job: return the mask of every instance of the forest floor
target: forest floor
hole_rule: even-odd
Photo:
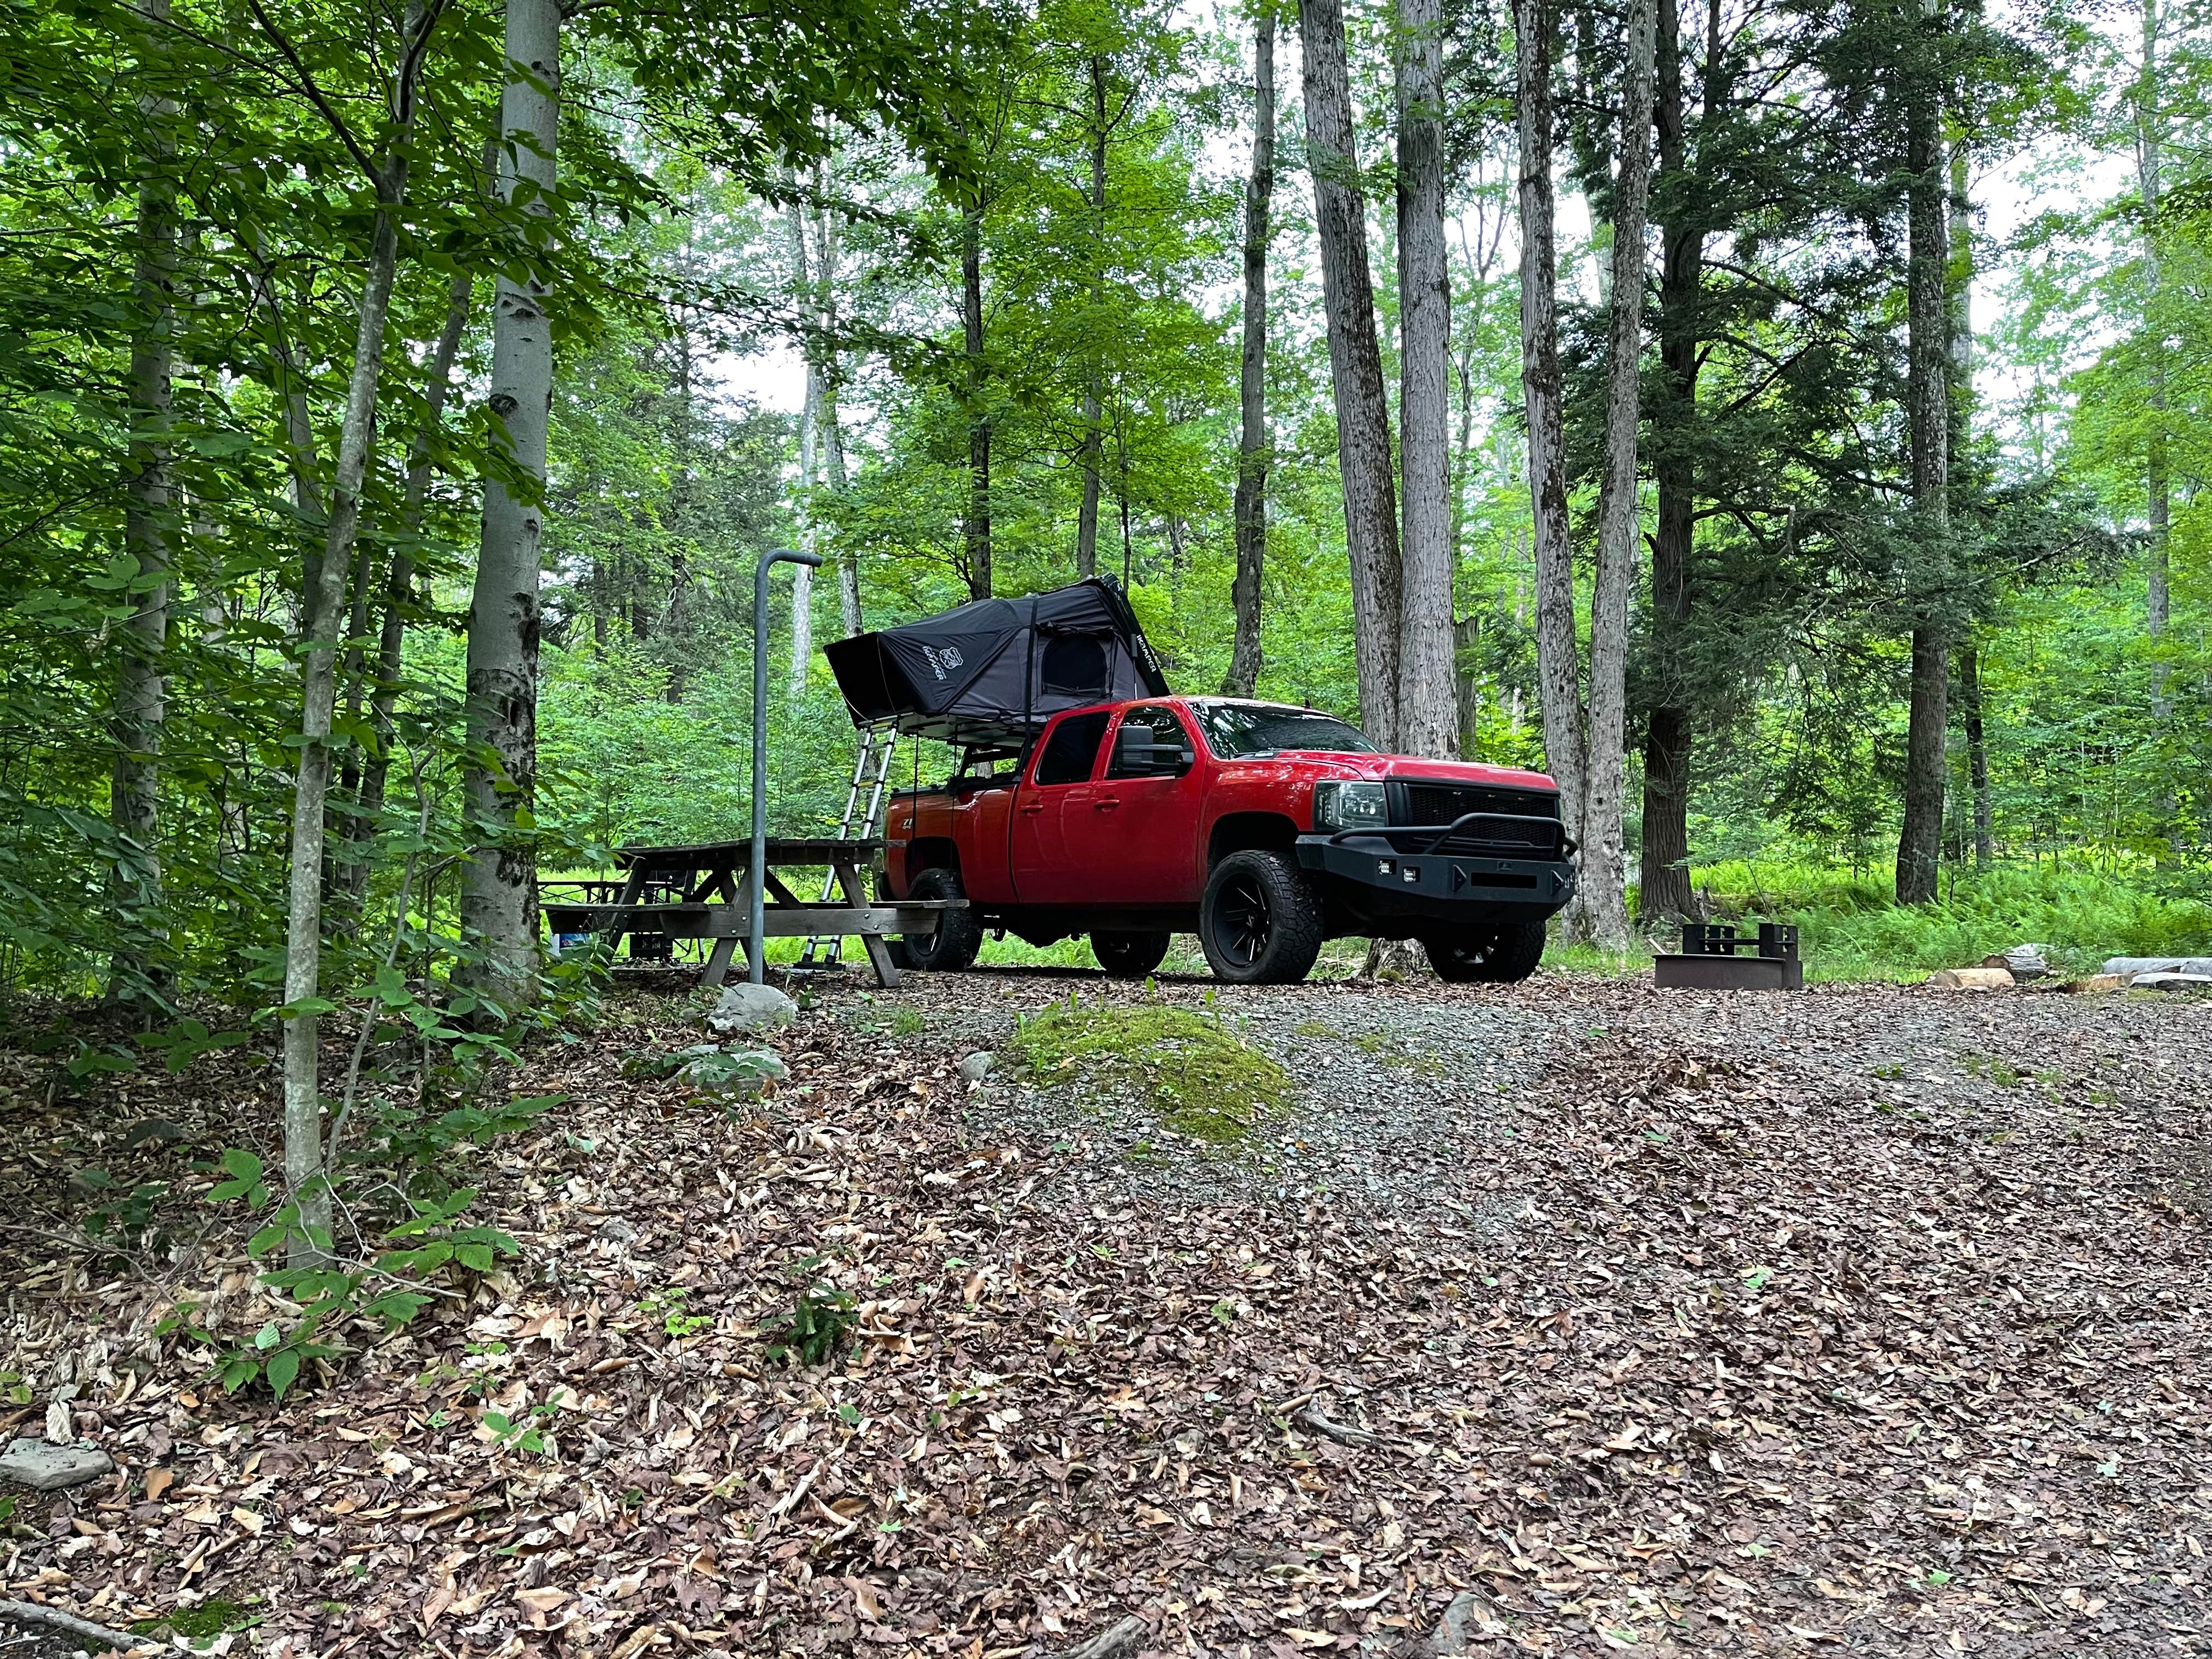
[[[1134,1615],[1127,1651],[1278,1659],[1418,1651],[1449,1607],[1467,1653],[2145,1654],[2212,1650],[2204,1547],[2212,1530],[2212,1295],[2204,1224],[2212,1194],[2212,1001],[1831,986],[1796,995],[1700,995],[1549,973],[1515,988],[1328,983],[1261,992],[1163,981],[1161,1000],[1211,1016],[1289,1067],[1297,1097],[1228,1146],[1182,1139],[1081,1064],[1027,1075],[1011,1059],[1015,1022],[1072,994],[1133,1008],[1147,993],[1087,975],[983,970],[872,995],[849,978],[772,1041],[793,1073],[769,1100],[732,1109],[622,1074],[627,1057],[699,1042],[696,997],[620,996],[595,1029],[537,1052],[514,1091],[574,1098],[455,1173],[523,1246],[521,1267],[475,1281],[468,1306],[357,1349],[322,1387],[224,1395],[150,1326],[180,1296],[228,1298],[234,1328],[259,1322],[251,1273],[213,1231],[178,1263],[93,1263],[74,1248],[70,1170],[94,1160],[119,1180],[180,1176],[191,1149],[268,1142],[276,1114],[267,1058],[244,1049],[66,1091],[32,1055],[0,1051],[0,1258],[8,1353],[32,1399],[0,1410],[0,1431],[38,1433],[57,1383],[121,1471],[63,1498],[18,1493],[0,1588],[115,1626],[161,1621],[239,1653],[482,1656],[793,1652],[997,1659],[1061,1654]],[[763,1332],[818,1274],[852,1291],[857,1346],[832,1364],[796,1370],[768,1358]],[[478,1419],[485,1405],[546,1426],[543,1451],[506,1442]],[[122,1150],[131,1124],[173,1121],[184,1144]],[[971,1083],[957,1062],[993,1047],[1000,1063]]]

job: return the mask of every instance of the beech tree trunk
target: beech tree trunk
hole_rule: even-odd
[[[1222,688],[1226,696],[1251,696],[1263,664],[1261,627],[1267,532],[1267,488],[1270,449],[1266,416],[1267,269],[1275,142],[1274,13],[1264,0],[1255,30],[1255,87],[1253,151],[1247,189],[1243,246],[1243,354],[1240,374],[1241,422],[1238,475],[1232,509],[1237,565],[1232,591],[1236,625],[1231,661]]]
[[[130,366],[130,439],[124,523],[125,549],[136,570],[131,614],[117,635],[117,679],[112,713],[111,824],[129,851],[114,878],[112,898],[121,941],[159,941],[163,895],[159,795],[165,716],[167,633],[172,582],[171,527],[175,508],[169,472],[179,233],[170,168],[174,153],[168,132],[177,110],[174,100],[152,92],[139,100],[149,137],[137,203],[134,327]],[[164,995],[172,976],[154,949],[125,942],[111,963],[110,997],[120,1000]],[[142,40],[145,71],[159,84],[166,84],[169,0],[148,0]]]
[[[1924,46],[1906,66],[1908,199],[1908,405],[1917,556],[1911,583],[1911,666],[1903,812],[1896,872],[1896,897],[1900,905],[1928,902],[1936,897],[1946,781],[1945,739],[1948,727],[1948,501],[1949,441],[1952,417],[1949,381],[1950,321],[1946,189],[1936,87],[1924,59],[1931,54]]]
[[[966,574],[972,599],[992,597],[992,539],[990,476],[993,424],[986,403],[988,380],[983,322],[981,274],[981,211],[979,204],[963,210],[962,247],[963,315],[969,422],[969,504],[963,531]]]
[[[1389,419],[1366,243],[1365,203],[1359,170],[1340,0],[1303,0],[1300,11],[1309,161],[1314,184],[1354,615],[1356,662],[1363,723],[1370,737],[1388,750],[1397,744],[1401,571]]]
[[[2157,100],[2159,15],[2156,0],[2144,0],[2142,20],[2142,63],[2135,99],[2139,185],[2144,222],[2142,254],[2144,327],[2150,331],[2164,330],[2160,294],[2162,274],[2156,221],[2162,198],[2162,128]],[[2166,352],[2156,349],[2150,355],[2148,402],[2151,417],[2146,465],[2148,538],[2145,559],[2147,587],[2146,633],[2154,649],[2169,625],[2171,488],[2165,422],[2169,404]],[[2152,665],[2153,713],[2161,724],[2171,718],[2172,704],[2166,690],[2171,665],[2155,659]]]
[[[1629,604],[1640,538],[1638,452],[1642,331],[1656,27],[1655,0],[1630,0],[1613,205],[1606,430],[1591,622],[1586,797],[1583,813],[1582,881],[1577,893],[1586,934],[1605,950],[1626,951],[1631,942],[1626,908],[1622,812],[1626,779],[1626,667]]]
[[[817,294],[816,314],[822,336],[822,384],[817,404],[817,460],[822,480],[832,495],[842,495],[848,481],[839,410],[842,366],[836,339],[837,325],[836,289],[839,241],[836,221],[826,204],[830,164],[825,159],[817,175],[817,194],[823,201],[817,209]],[[858,566],[853,548],[840,542],[836,558],[842,628],[845,637],[853,637],[863,631]]]
[[[398,252],[398,216],[407,187],[417,76],[437,10],[412,0],[406,9],[393,94],[394,136],[374,179],[377,206],[362,286],[356,345],[331,491],[328,530],[303,613],[301,740],[292,828],[283,1032],[285,1178],[301,1224],[287,1247],[292,1266],[310,1266],[325,1257],[331,1247],[331,1206],[321,1142],[318,1015],[312,1006],[319,994],[325,813],[332,759],[330,741],[335,703],[338,633],[346,615],[346,584],[360,526],[362,495],[374,438],[382,355]]]
[[[806,362],[799,444],[799,534],[801,549],[814,552],[817,538],[812,494],[821,482],[820,433],[823,389],[819,338],[819,296],[810,272],[805,208],[794,198],[787,213],[793,264],[794,293],[812,328],[802,333],[800,344]],[[795,700],[805,693],[811,653],[812,568],[804,564],[793,565],[790,653],[787,686],[787,695]]]
[[[1449,427],[1450,295],[1445,236],[1442,0],[1399,0],[1397,41],[1397,246],[1401,320],[1400,423],[1402,523],[1397,750],[1412,754],[1448,758],[1455,751],[1458,727],[1453,659],[1453,553],[1450,507],[1451,448]]]
[[[1520,313],[1528,467],[1534,527],[1539,699],[1547,768],[1560,788],[1562,819],[1578,831],[1583,819],[1586,779],[1574,593],[1565,469],[1560,375],[1558,356],[1550,72],[1552,18],[1549,0],[1515,0],[1516,53],[1520,161],[1521,274]]]
[[[1661,181],[1670,218],[1663,231],[1659,322],[1659,366],[1652,416],[1657,514],[1652,544],[1650,641],[1648,655],[1650,705],[1647,714],[1638,912],[1644,920],[1695,918],[1686,826],[1692,738],[1692,695],[1685,655],[1691,603],[1689,573],[1695,519],[1693,450],[1701,324],[1698,318],[1705,227],[1687,191],[1683,72],[1677,0],[1659,0],[1656,52],[1657,96],[1655,110]],[[1717,94],[1717,30],[1706,44],[1705,105],[1709,118]]]
[[[1103,367],[1095,349],[1088,366],[1082,410],[1085,429],[1081,449],[1083,483],[1078,527],[1077,563],[1079,578],[1096,575],[1103,455]],[[1107,143],[1106,61],[1094,53],[1088,64],[1091,109],[1089,201],[1093,215],[1092,270],[1089,284],[1093,339],[1103,326],[1100,265],[1104,257],[1104,220]]]
[[[1968,756],[1973,813],[1973,843],[1977,869],[1987,870],[1994,857],[1993,818],[1978,666],[1978,647],[1971,639],[1961,646],[1958,653],[1959,683]]]
[[[519,282],[502,270],[496,281],[489,408],[493,422],[478,561],[469,621],[466,678],[470,762],[464,784],[474,845],[462,873],[460,908],[464,939],[482,956],[466,981],[503,1008],[517,1006],[534,995],[539,960],[536,869],[531,818],[534,799],[543,499],[553,359],[546,284],[542,270]],[[526,180],[526,212],[550,213],[560,94],[560,10],[558,0],[507,0],[504,39],[508,65],[501,106],[501,197],[511,207]]]

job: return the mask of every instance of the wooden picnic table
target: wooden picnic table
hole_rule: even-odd
[[[554,933],[594,933],[614,944],[629,936],[632,957],[667,960],[674,939],[714,940],[702,982],[710,988],[722,984],[737,949],[749,933],[750,840],[680,846],[625,846],[615,854],[624,872],[620,878],[543,884],[580,890],[575,896],[544,903]],[[860,937],[880,985],[896,988],[901,978],[884,941],[891,934],[929,932],[941,910],[965,906],[966,900],[870,902],[860,872],[884,844],[881,840],[825,837],[771,838],[767,841],[763,921],[766,937]],[[830,867],[842,902],[811,902],[797,896],[777,871]]]

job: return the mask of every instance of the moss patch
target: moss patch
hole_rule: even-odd
[[[1020,1022],[1009,1047],[1031,1079],[1046,1084],[1081,1075],[1128,1087],[1170,1129],[1212,1144],[1231,1144],[1248,1133],[1261,1117],[1286,1109],[1296,1096],[1291,1077],[1280,1064],[1230,1032],[1218,1017],[1153,1003],[1120,1006],[1073,999]]]

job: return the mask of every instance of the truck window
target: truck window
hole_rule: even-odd
[[[1222,759],[1257,757],[1286,750],[1348,753],[1376,753],[1376,745],[1357,729],[1339,720],[1310,709],[1206,701],[1193,702],[1212,751]]]
[[[1109,778],[1159,775],[1159,769],[1148,765],[1126,764],[1122,754],[1125,743],[1182,748],[1191,747],[1191,738],[1173,710],[1161,705],[1133,708],[1124,714],[1107,774]]]
[[[1039,786],[1087,782],[1110,715],[1103,711],[1072,715],[1061,720],[1048,738],[1037,766],[1036,781]]]

